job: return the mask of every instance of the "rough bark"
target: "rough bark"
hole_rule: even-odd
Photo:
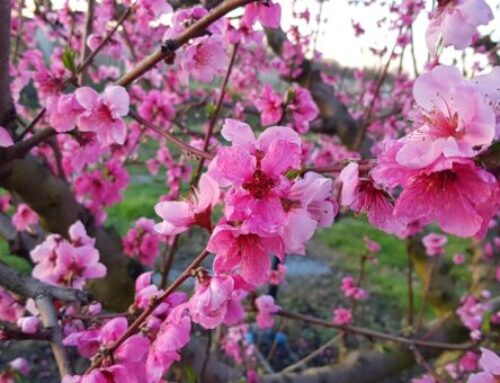
[[[75,302],[86,303],[90,302],[90,296],[85,292],[68,288],[50,285],[41,282],[37,279],[24,275],[10,268],[2,263],[0,263],[0,285],[12,292],[20,295],[24,297],[28,297],[35,298],[39,296],[46,296],[66,302]]]
[[[113,310],[120,311],[126,309],[131,302],[133,294],[133,281],[128,272],[129,261],[122,253],[120,237],[111,230],[95,226],[91,214],[82,206],[76,200],[69,185],[59,178],[52,174],[48,168],[33,156],[29,155],[22,159],[12,161],[0,168],[0,186],[18,195],[35,211],[40,215],[42,226],[48,231],[66,236],[69,226],[78,220],[82,220],[90,235],[96,237],[96,245],[101,255],[101,261],[106,265],[108,272],[106,277],[91,284],[91,291],[105,306]]]
[[[0,126],[7,127],[12,120],[13,110],[13,106],[9,89],[9,64],[10,42],[10,23],[11,19],[10,0],[0,0]]]

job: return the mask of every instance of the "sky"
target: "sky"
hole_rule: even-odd
[[[317,45],[319,51],[328,59],[334,59],[343,65],[353,67],[377,67],[381,63],[367,49],[371,46],[383,48],[385,43],[391,49],[395,39],[394,32],[388,35],[387,30],[379,29],[376,24],[377,21],[387,15],[387,10],[376,4],[369,7],[350,5],[348,0],[327,0],[323,5],[322,16],[323,22],[321,27]],[[428,13],[432,8],[433,0],[426,0],[426,11],[421,13],[413,25],[416,56],[419,69],[423,67],[427,58],[427,50],[425,42],[425,33],[428,23]],[[485,27],[480,28],[480,32],[487,33],[496,30],[493,36],[496,41],[500,40],[500,17],[499,0],[486,0],[495,13],[495,20]],[[286,29],[293,21],[290,0],[280,0],[283,9],[282,24]],[[298,0],[296,9],[300,10],[309,5],[313,19],[317,12],[319,6],[316,1],[306,0]],[[361,24],[366,31],[365,35],[358,38],[354,37],[352,20]],[[447,48],[440,59],[444,63],[451,63],[456,54],[452,48]],[[404,63],[405,68],[412,68],[411,56],[407,54]],[[310,31],[308,27],[301,25],[303,31]]]
[[[367,7],[351,5],[349,0],[326,0],[323,5],[322,16],[322,22],[317,42],[317,48],[326,59],[333,59],[345,66],[360,68],[376,68],[381,65],[380,59],[371,54],[368,48],[373,47],[380,49],[387,45],[390,50],[395,40],[394,32],[390,33],[386,30],[377,27],[376,22],[388,14],[386,9],[376,4]],[[432,8],[434,0],[426,0],[426,11],[421,13],[413,25],[416,57],[419,70],[422,69],[427,59],[427,49],[425,43],[425,31],[428,24],[428,13]],[[305,34],[311,32],[311,28],[316,28],[316,17],[319,7],[319,2],[315,0],[296,0],[296,11],[302,11],[308,6],[310,10],[312,22],[309,26],[302,22],[298,25]],[[494,11],[495,19],[488,26],[480,27],[480,31],[484,33],[494,32],[493,37],[496,41],[500,41],[500,0],[485,0]],[[276,0],[282,5],[282,26],[286,31],[292,23],[296,23],[292,16],[292,0]],[[462,54],[456,52],[451,48],[446,48],[441,57],[441,63],[451,64],[454,58]],[[359,22],[367,32],[358,38],[354,37],[352,21]],[[76,10],[86,10],[86,0],[69,0]],[[406,53],[404,63],[404,68],[409,71],[413,68],[411,56]],[[59,6],[63,4],[65,0],[52,0],[54,5]],[[28,4],[34,0],[28,0]]]

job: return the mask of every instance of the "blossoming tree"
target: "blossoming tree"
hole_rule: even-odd
[[[323,0],[313,2],[262,0],[177,1],[173,0],[86,0],[83,12],[70,2],[0,0],[0,231],[9,253],[29,262],[29,274],[23,273],[6,256],[0,263],[0,342],[7,344],[29,341],[50,344],[61,382],[91,382],[380,382],[418,364],[404,379],[415,382],[496,382],[500,380],[499,327],[500,236],[497,215],[500,202],[500,77],[498,45],[490,35],[481,35],[479,27],[494,23],[491,5],[483,0],[438,0],[433,8],[423,0],[405,0],[401,2],[353,1],[360,7],[382,6],[386,14],[379,22],[396,40],[382,50],[371,49],[383,64],[378,72],[355,68],[352,75],[332,69],[315,48],[320,28],[336,28],[323,20]],[[278,287],[287,281],[287,258],[306,255],[306,247],[319,228],[328,228],[352,213],[375,228],[406,241],[408,253],[407,288],[407,318],[401,326],[385,332],[359,326],[359,310],[371,296],[365,280],[365,262],[375,262],[381,245],[366,238],[358,277],[344,276],[337,292],[347,303],[331,307],[329,319],[312,316],[279,302]],[[336,330],[333,340],[276,372],[270,359],[285,335],[279,330],[266,359],[252,337],[255,332],[276,328],[278,319]],[[121,238],[108,221],[108,208],[121,204],[122,194],[132,183],[130,173],[160,177],[165,182],[164,193],[149,207],[157,213],[154,219],[142,212]],[[457,291],[443,259],[449,235],[468,239],[471,254],[455,254],[453,264],[471,263],[466,291]],[[0,358],[0,382],[13,382],[29,374],[28,358]],[[204,244],[175,277],[170,273],[178,252],[195,234]],[[313,358],[335,343],[341,351],[333,364],[310,368]],[[426,66],[421,74],[413,44],[418,38],[427,44]],[[413,24],[420,13],[429,15],[426,35],[414,34]],[[444,65],[443,51],[471,57],[460,65]],[[352,39],[369,32],[353,19]],[[413,56],[413,75],[403,71],[404,56]],[[422,285],[422,302],[413,302],[417,282]],[[292,12],[291,28],[285,29],[282,17]],[[312,26],[311,34],[302,32],[303,24]]]

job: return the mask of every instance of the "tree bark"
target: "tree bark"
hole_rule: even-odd
[[[47,231],[67,236],[69,226],[79,220],[85,225],[89,234],[96,238],[96,246],[100,253],[102,261],[108,269],[107,276],[90,284],[90,291],[109,309],[119,311],[127,309],[132,300],[134,289],[134,283],[128,272],[129,259],[123,255],[120,237],[111,230],[96,226],[90,213],[81,205],[77,202],[69,185],[59,178],[52,174],[48,168],[33,156],[28,155],[24,158],[12,161],[0,168],[0,186],[20,196],[41,218],[41,224]]]
[[[12,120],[13,112],[13,107],[9,87],[9,65],[10,43],[10,31],[11,13],[10,0],[0,0],[0,126],[7,127]]]

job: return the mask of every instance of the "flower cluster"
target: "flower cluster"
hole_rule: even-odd
[[[160,238],[154,230],[154,221],[146,218],[141,218],[135,222],[135,226],[129,230],[123,240],[124,253],[129,257],[136,258],[143,264],[149,266],[153,265],[159,253]]]
[[[34,277],[51,284],[60,285],[82,289],[88,279],[103,278],[106,274],[106,268],[103,264],[99,262],[99,252],[94,246],[96,240],[88,236],[84,226],[79,220],[69,228],[69,241],[57,234],[48,235],[45,241],[34,248],[30,254],[35,266],[32,273]]]

